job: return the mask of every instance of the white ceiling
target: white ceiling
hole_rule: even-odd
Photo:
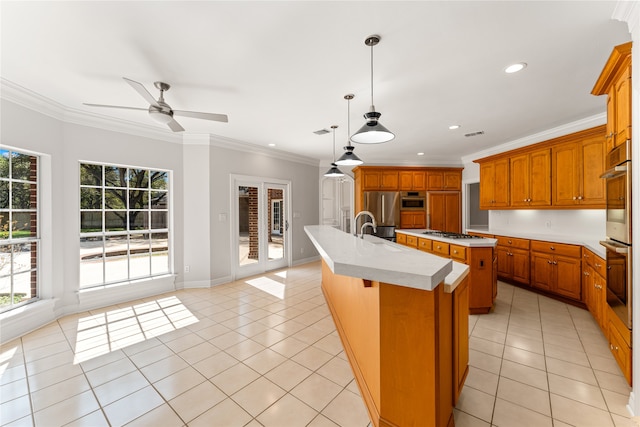
[[[70,108],[163,128],[142,111],[99,109],[83,106],[82,102],[147,107],[145,101],[122,80],[123,76],[143,83],[152,94],[157,94],[152,82],[159,80],[172,84],[164,99],[175,109],[229,114],[229,124],[186,118],[178,118],[188,133],[207,133],[264,147],[273,142],[282,150],[328,162],[332,155],[332,134],[317,136],[311,132],[337,124],[338,156],[347,140],[347,92],[356,94],[351,104],[351,132],[360,128],[370,104],[370,48],[363,43],[370,34],[379,34],[382,42],[374,48],[374,99],[383,124],[397,135],[391,143],[370,146],[356,145],[356,153],[368,163],[389,164],[459,164],[461,156],[605,112],[605,99],[589,94],[613,46],[630,40],[626,23],[610,20],[617,2],[576,1],[442,2],[435,1],[275,2],[214,1],[64,2],[1,1],[1,77]],[[507,65],[521,61],[528,63],[526,70],[510,76],[502,72]],[[463,134],[483,130],[483,135],[466,139]],[[447,130],[450,123],[463,126],[456,131]]]

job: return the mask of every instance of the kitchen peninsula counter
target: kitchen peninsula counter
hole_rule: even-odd
[[[362,239],[328,226],[305,226],[305,231],[322,257],[322,289],[371,420],[375,427],[422,425],[440,427],[453,426],[453,410],[468,371],[468,300],[469,296],[468,277],[469,268],[464,264],[407,248],[372,236]]]

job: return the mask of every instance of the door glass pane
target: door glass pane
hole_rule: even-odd
[[[268,246],[268,260],[273,260],[282,259],[284,255],[284,237],[285,225],[283,216],[284,206],[284,195],[282,189],[271,188],[267,188],[268,221],[269,226],[267,230]]]
[[[259,207],[258,202],[258,188],[249,186],[238,186],[238,214],[239,234],[238,238],[239,244],[239,266],[257,263],[259,259],[259,243],[258,226],[259,222],[258,211]]]

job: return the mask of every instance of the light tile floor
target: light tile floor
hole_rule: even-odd
[[[68,316],[0,347],[0,425],[18,426],[249,426],[366,427],[369,420],[320,289],[320,263],[314,263],[244,279],[209,289],[189,289]],[[477,426],[630,426],[625,406],[630,390],[608,350],[606,341],[588,312],[500,282],[495,312],[470,318],[470,371],[455,413],[456,427]]]

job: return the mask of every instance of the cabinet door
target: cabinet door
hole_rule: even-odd
[[[485,163],[481,163],[479,168],[480,180],[480,199],[479,203],[481,209],[493,209],[494,191],[495,166],[494,162],[487,162]]]
[[[579,190],[579,176],[578,172],[580,167],[579,155],[578,148],[576,143],[568,143],[555,146],[552,149],[552,164],[553,168],[552,175],[552,202],[554,206],[572,206],[576,204],[578,200]]]
[[[412,172],[410,171],[401,171],[398,173],[399,181],[399,190],[402,191],[408,191],[412,190],[413,184],[413,179]]]
[[[424,211],[420,211],[418,212],[414,212],[413,217],[413,228],[419,229],[423,229],[426,228],[426,215]]]
[[[581,259],[555,255],[553,260],[554,278],[554,285],[552,290],[556,293],[576,300],[581,300]]]
[[[519,249],[511,249],[512,257],[512,279],[518,282],[529,285],[530,279],[530,258],[529,251]]]
[[[381,188],[380,171],[368,171],[366,170],[362,172],[363,190],[378,190]]]
[[[380,174],[381,182],[380,188],[387,190],[398,190],[398,171],[387,171],[383,170]]]
[[[529,154],[529,169],[530,173],[529,196],[529,206],[551,206],[551,158],[550,149],[544,149],[533,152]],[[511,184],[513,184],[513,175],[512,180]]]
[[[548,291],[552,291],[552,260],[550,256],[539,252],[531,252],[531,286]]]
[[[615,126],[614,145],[618,146],[628,139],[631,139],[631,106],[632,102],[631,97],[631,83],[630,66],[628,66],[615,84]]]
[[[580,204],[595,207],[606,208],[606,194],[605,179],[600,178],[605,170],[605,140],[600,136],[584,139],[581,144],[581,149],[582,165],[580,169],[582,186]]]
[[[428,228],[435,230],[445,231],[444,229],[446,225],[445,222],[445,199],[443,193],[428,193],[428,201],[427,224]]]
[[[413,217],[410,211],[401,211],[400,214],[400,228],[404,229],[408,229],[413,228]]]
[[[412,190],[417,191],[423,191],[427,189],[426,178],[426,173],[423,171],[415,171],[413,172],[412,173]]]
[[[512,275],[512,265],[510,253],[509,248],[505,246],[497,246],[497,273],[499,277],[507,279],[511,279]]]
[[[456,190],[461,191],[461,172],[455,171],[451,171],[447,172],[444,172],[444,190]]]
[[[510,158],[510,196],[511,206],[516,207],[528,206],[531,192],[530,189],[531,176],[530,167],[530,158],[528,154],[523,154],[518,156],[514,156]]]
[[[595,302],[594,272],[592,267],[586,264],[583,269],[582,281],[583,297],[583,301],[595,319],[598,320],[596,314]]]
[[[449,232],[460,233],[461,231],[461,218],[460,197],[460,193],[456,192],[454,193],[448,193],[444,195],[445,203],[445,216],[444,227],[443,231]]]
[[[509,158],[495,161],[494,192],[494,200],[493,207],[505,207],[509,206]]]
[[[444,173],[441,171],[427,171],[427,190],[442,190],[444,187]]]
[[[616,122],[615,111],[616,105],[615,94],[615,87],[612,87],[607,95],[607,109],[606,138],[606,152],[609,153],[615,146],[615,128]]]

